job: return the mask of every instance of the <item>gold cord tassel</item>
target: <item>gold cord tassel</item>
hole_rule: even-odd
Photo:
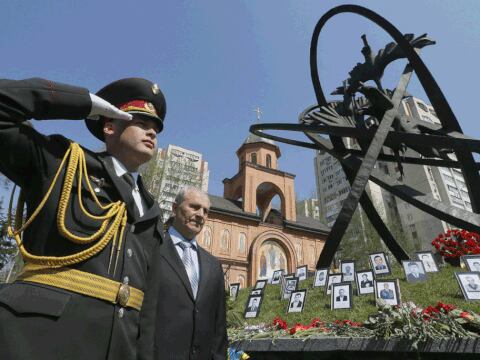
[[[29,218],[23,224],[23,211],[25,203],[23,190],[20,192],[15,215],[15,221],[13,230],[11,224],[11,214],[15,188],[13,189],[10,200],[7,221],[8,235],[14,238],[26,263],[29,263],[51,268],[63,267],[79,263],[93,257],[101,251],[112,241],[112,249],[109,262],[112,263],[118,233],[120,235],[116,252],[115,267],[118,261],[127,216],[125,203],[120,201],[110,203],[105,205],[101,204],[96,195],[89,180],[84,152],[78,144],[72,142],[63,159],[43,199]],[[67,240],[79,244],[88,244],[98,240],[95,244],[88,248],[75,254],[64,256],[39,256],[29,253],[25,248],[21,239],[22,232],[33,222],[45,205],[62,171],[66,165],[65,177],[59,202],[57,217],[58,232]],[[74,180],[78,174],[78,196],[80,208],[84,215],[91,219],[102,220],[100,227],[94,234],[86,237],[81,237],[74,234],[67,229],[65,223],[65,217],[69,202]],[[82,183],[84,179],[88,190],[95,202],[105,213],[99,216],[89,213],[82,203]]]

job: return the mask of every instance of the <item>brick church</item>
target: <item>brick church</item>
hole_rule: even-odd
[[[236,152],[239,163],[238,173],[230,178],[224,179],[224,197],[210,195],[211,207],[209,217],[198,239],[200,245],[219,259],[223,265],[226,283],[240,283],[241,287],[250,286],[258,279],[271,277],[274,270],[283,269],[293,273],[298,265],[308,265],[308,270],[314,270],[318,258],[329,230],[327,226],[316,220],[296,214],[294,181],[295,175],[279,170],[277,166],[281,151],[275,142],[250,134]],[[276,209],[271,205],[274,198],[279,199],[280,206]]]

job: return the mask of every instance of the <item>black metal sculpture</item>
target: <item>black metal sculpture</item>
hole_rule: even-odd
[[[472,152],[480,153],[480,141],[463,135],[460,125],[437,84],[418,54],[421,48],[435,43],[424,35],[415,38],[412,34],[403,35],[389,22],[374,12],[363,7],[354,5],[342,5],[329,10],[318,22],[313,33],[310,51],[311,76],[318,104],[303,111],[299,117],[299,124],[288,124],[280,123],[251,125],[250,131],[257,135],[290,144],[326,151],[339,161],[351,185],[351,189],[333,226],[317,263],[317,267],[329,266],[359,202],[373,226],[397,260],[408,259],[408,255],[396,241],[379,215],[364,190],[370,180],[410,204],[452,225],[472,231],[480,231],[480,192],[472,192],[474,185],[480,183],[479,164],[475,163]],[[394,40],[376,54],[372,52],[365,35],[362,36],[365,62],[357,65],[349,72],[350,77],[332,93],[343,95],[343,102],[327,102],[320,83],[317,66],[317,47],[319,35],[326,22],[335,15],[346,12],[359,14],[371,20],[388,32]],[[374,165],[378,160],[383,161],[402,163],[460,168],[465,179],[471,202],[473,213],[440,202],[375,169]],[[398,108],[414,70],[439,118],[441,126],[416,122],[400,114]],[[385,69],[390,63],[401,58],[407,58],[408,62],[394,92],[382,88],[381,79]],[[281,130],[302,131],[312,142],[304,142],[267,134],[263,130]],[[359,148],[354,149],[345,147],[342,137],[356,138]],[[406,149],[411,149],[422,155],[418,157],[405,156]],[[363,83],[373,80],[377,86],[372,88]],[[319,135],[328,134],[330,141]],[[355,99],[357,92],[364,96]],[[390,152],[383,151],[384,147],[389,148]]]

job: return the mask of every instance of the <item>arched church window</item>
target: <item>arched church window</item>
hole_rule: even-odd
[[[257,164],[257,155],[256,153],[252,153],[251,156],[251,161],[253,164]]]
[[[242,232],[239,235],[238,247],[238,251],[243,254],[244,252],[245,254],[246,244],[246,234]]]
[[[226,229],[224,229],[221,237],[221,241],[220,245],[222,249],[228,250],[230,247],[230,234],[228,230]]]
[[[312,245],[311,244],[309,254],[310,258],[310,262],[313,264],[314,264],[316,260],[315,251],[315,247]]]
[[[302,244],[300,243],[296,243],[295,245],[295,249],[297,257],[297,260],[300,264],[303,260],[302,249]]]
[[[240,283],[240,289],[246,288],[245,287],[245,276],[243,275],[238,275],[237,280],[238,283]]]
[[[271,168],[272,166],[272,159],[270,154],[267,154],[266,157],[266,167]]]
[[[205,226],[204,231],[203,240],[203,244],[206,248],[210,248],[211,247],[212,239],[212,232],[210,227],[209,226]]]

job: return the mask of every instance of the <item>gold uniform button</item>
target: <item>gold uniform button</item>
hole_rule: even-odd
[[[120,319],[123,318],[124,314],[124,310],[125,312],[124,308],[120,308],[118,311],[118,316]]]
[[[126,253],[127,255],[127,257],[131,258],[133,255],[133,250],[130,248],[128,248]]]
[[[129,277],[127,276],[125,276],[123,280],[123,284],[128,285],[129,283]]]

